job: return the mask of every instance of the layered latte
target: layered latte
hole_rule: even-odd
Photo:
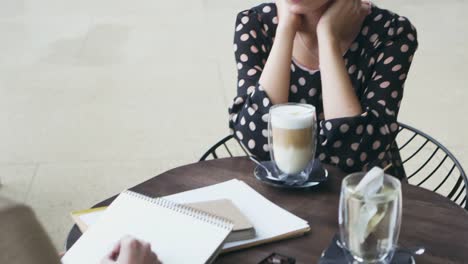
[[[287,104],[272,108],[270,112],[270,124],[273,155],[274,160],[278,168],[283,172],[290,175],[297,174],[304,170],[308,165],[310,161],[314,158],[315,150],[315,113],[314,108],[300,105]]]

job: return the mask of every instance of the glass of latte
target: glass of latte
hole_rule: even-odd
[[[313,165],[316,148],[316,114],[315,107],[307,104],[291,103],[274,105],[270,109],[268,127],[268,140],[271,159],[275,163],[277,171],[278,179],[292,183],[296,183],[300,184],[307,181]]]

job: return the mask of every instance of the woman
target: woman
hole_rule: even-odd
[[[346,171],[366,170],[372,166],[385,166],[391,162],[393,166],[390,173],[401,178],[405,176],[394,140],[398,130],[397,117],[403,93],[403,88],[417,44],[416,31],[408,19],[360,0],[279,0],[274,4],[263,4],[238,14],[235,31],[234,48],[238,71],[238,92],[230,109],[230,126],[235,136],[255,155],[263,159],[268,159],[267,128],[267,114],[271,105],[289,102],[299,102],[315,105],[319,123],[317,155],[322,162],[333,164]]]

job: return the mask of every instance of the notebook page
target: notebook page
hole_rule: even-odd
[[[98,221],[92,225],[89,229],[61,259],[64,264],[98,263],[111,249],[120,238],[128,234],[151,243],[153,249],[163,263],[205,263],[229,234],[230,230],[196,219],[192,216],[182,214],[135,197],[123,191],[105,211]]]
[[[292,214],[273,203],[261,195],[245,183],[235,179],[229,181],[164,197],[166,199],[179,203],[190,203],[218,199],[230,199],[252,223],[256,231],[257,237],[253,239],[227,243],[224,245],[223,250],[272,238],[309,227],[308,223],[302,219]]]
[[[88,228],[94,223],[96,223],[103,214],[104,212],[104,210],[100,211],[95,211],[88,213],[82,214],[78,216],[82,222],[84,222]]]

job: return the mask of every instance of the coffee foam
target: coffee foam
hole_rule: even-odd
[[[313,125],[314,112],[313,109],[301,106],[295,105],[284,105],[284,106],[273,108],[270,113],[271,115],[271,125],[274,127],[286,129],[302,129],[310,127]]]

